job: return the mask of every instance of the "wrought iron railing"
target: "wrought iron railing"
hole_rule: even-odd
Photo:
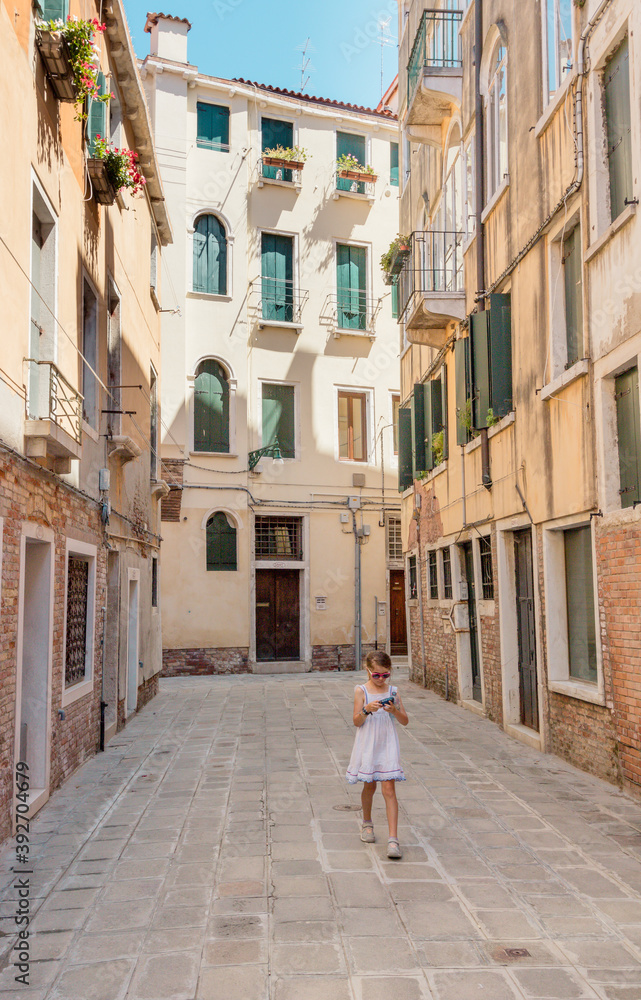
[[[349,171],[355,176],[346,176],[337,171],[336,174],[336,192],[339,197],[341,193],[360,194],[370,197],[374,197],[377,175],[362,173],[358,171]]]
[[[324,310],[335,330],[346,333],[359,333],[371,336],[374,334],[376,317],[380,308],[380,300],[369,296],[364,290],[356,289],[339,289],[337,293],[327,296]]]
[[[411,234],[411,250],[398,277],[399,322],[405,321],[409,312],[414,308],[416,296],[427,294],[438,294],[464,291],[464,282],[463,233],[447,231],[426,231]]]
[[[252,296],[259,319],[269,322],[300,323],[303,308],[309,296],[309,291],[295,287],[293,281],[264,276],[251,282]]]
[[[421,18],[407,67],[407,99],[409,104],[414,93],[420,76],[425,68],[455,68],[462,67],[459,28],[463,15],[463,11],[425,10]]]
[[[261,157],[258,162],[259,176],[264,179],[280,181],[294,185],[301,183],[301,168],[294,166],[288,166],[283,163],[275,164],[271,162],[265,162],[265,159]]]
[[[27,416],[31,419],[47,419],[52,421],[80,444],[82,437],[82,402],[83,398],[60,371],[54,363],[31,358],[27,358],[29,376],[27,402]]]

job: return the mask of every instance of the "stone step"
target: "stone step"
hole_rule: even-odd
[[[285,674],[306,673],[311,671],[311,664],[306,661],[284,661],[282,662],[266,662],[254,663],[251,665],[252,669],[252,673],[261,675],[270,674]]]

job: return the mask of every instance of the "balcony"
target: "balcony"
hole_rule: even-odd
[[[321,324],[328,327],[335,338],[343,336],[357,336],[375,338],[375,328],[376,320],[381,304],[381,300],[368,297],[366,292],[356,289],[340,289],[338,293],[327,296],[320,317]]]
[[[26,451],[27,456],[61,474],[70,471],[70,460],[79,459],[81,454],[82,397],[53,363],[30,358],[25,360],[28,367],[28,392],[25,427]]]
[[[371,203],[375,200],[375,185],[378,178],[376,174],[362,170],[337,169],[335,187],[332,199],[337,200],[341,197],[347,197],[367,201]]]
[[[407,89],[404,122],[412,139],[441,147],[441,123],[452,116],[461,107],[462,91],[462,59],[459,29],[463,15],[462,11],[425,10],[421,18],[407,66]]]
[[[304,161],[287,160],[275,157],[262,156],[258,162],[258,188],[262,187],[266,184],[280,186],[300,192],[302,184],[302,172],[304,165]]]
[[[302,329],[302,312],[310,292],[294,287],[294,281],[263,276],[250,283],[250,304],[254,319],[259,329],[267,327],[283,329],[292,329],[298,332]]]
[[[455,232],[431,231],[413,233],[411,237],[411,248],[398,277],[399,322],[405,323],[408,340],[413,343],[428,345],[439,349],[445,344],[447,325],[452,322],[461,322],[465,317],[463,234]]]
[[[77,98],[77,89],[68,44],[63,35],[58,31],[52,31],[36,29],[36,45],[41,57],[52,88],[58,100],[62,102],[75,102]]]

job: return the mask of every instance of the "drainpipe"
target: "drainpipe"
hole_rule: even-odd
[[[417,591],[419,610],[422,666],[423,686],[427,688],[427,671],[426,666],[425,643],[424,613],[423,604],[423,593],[421,555],[420,511],[419,509],[414,511],[413,517],[416,521],[418,553],[417,554]]]
[[[102,662],[101,675],[101,690],[100,713],[100,751],[104,751],[105,747],[105,713],[108,703],[105,702],[105,660],[106,638],[107,616],[107,607],[102,607],[103,621],[103,626],[101,642],[101,658]]]
[[[362,645],[361,622],[361,544],[356,521],[356,515],[355,510],[352,510],[353,529],[355,545],[355,639],[354,643],[355,649],[355,670],[358,671],[362,669]]]

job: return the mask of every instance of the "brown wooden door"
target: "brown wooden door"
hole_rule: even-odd
[[[299,594],[300,574],[298,570],[261,569],[256,571],[256,659],[261,662],[298,660],[300,656],[300,605]]]
[[[405,575],[403,570],[390,570],[390,593],[389,616],[390,642],[390,651],[392,656],[406,656],[408,651],[407,642],[406,616],[405,605]]]

